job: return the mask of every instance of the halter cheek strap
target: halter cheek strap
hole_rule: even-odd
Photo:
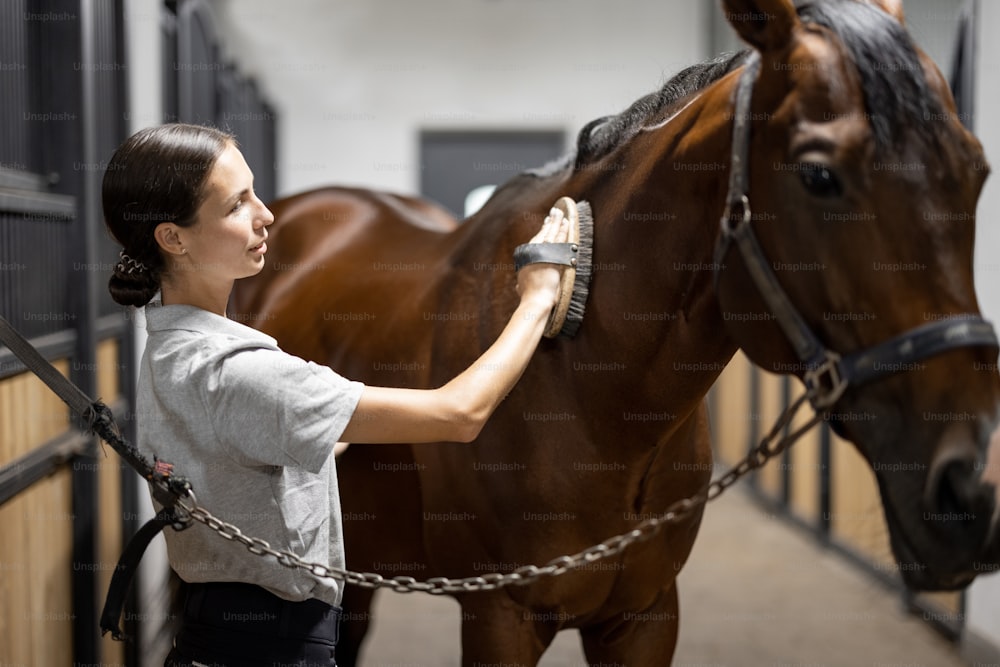
[[[811,404],[818,411],[828,411],[850,386],[859,386],[914,367],[918,362],[951,350],[967,347],[1000,347],[994,327],[977,314],[955,315],[912,329],[889,340],[844,356],[827,348],[809,326],[789,298],[772,269],[751,225],[752,217],[749,194],[750,111],[753,87],[761,66],[761,55],[754,51],[749,57],[736,89],[729,188],[725,210],[720,223],[721,231],[715,254],[715,266],[721,267],[732,245],[737,248],[754,284],[797,356],[804,371],[803,376]],[[717,267],[715,274],[716,288],[721,274]]]

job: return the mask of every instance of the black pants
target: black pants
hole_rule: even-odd
[[[341,609],[315,599],[298,602],[286,601],[255,585],[239,583],[189,584],[185,602],[182,627],[175,640],[175,645],[165,663],[165,667],[187,667],[195,662],[216,667],[336,667],[334,653]]]

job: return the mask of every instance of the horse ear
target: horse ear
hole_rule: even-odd
[[[902,0],[863,0],[863,1],[875,6],[897,19],[900,24],[905,24],[905,19]]]
[[[793,31],[799,22],[796,10],[792,0],[722,0],[725,17],[745,42],[763,52],[780,49],[789,43]]]

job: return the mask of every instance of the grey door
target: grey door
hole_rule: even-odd
[[[444,206],[460,219],[466,218],[466,201],[469,194],[480,187],[499,185],[520,173],[543,165],[561,156],[565,149],[565,134],[561,131],[450,131],[435,130],[421,132],[420,142],[421,160],[421,173],[420,190],[422,195]]]

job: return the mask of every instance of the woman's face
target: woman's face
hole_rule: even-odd
[[[184,247],[189,266],[185,267],[222,280],[233,280],[257,274],[264,267],[267,232],[266,227],[274,221],[273,215],[253,191],[253,174],[236,145],[230,144],[218,158],[207,178],[205,185],[205,199],[198,210],[196,223],[184,230]]]

